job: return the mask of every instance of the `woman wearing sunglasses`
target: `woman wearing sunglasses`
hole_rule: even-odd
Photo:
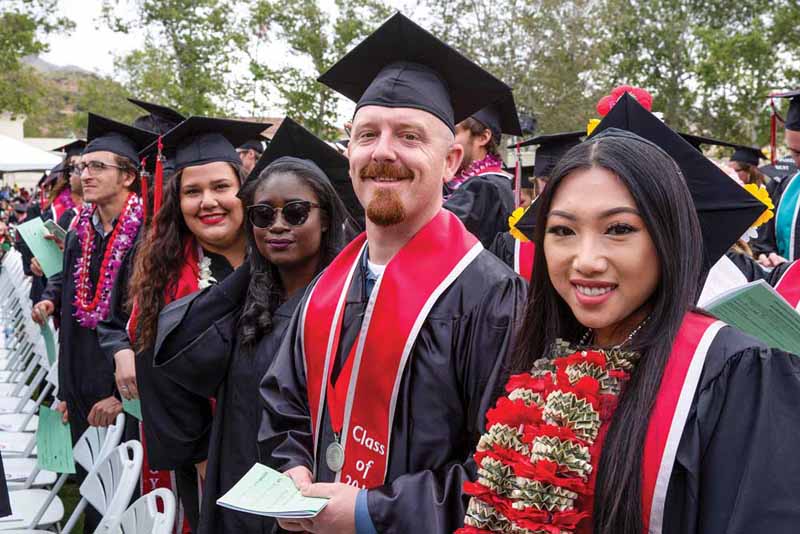
[[[239,194],[246,207],[245,231],[249,254],[249,260],[222,283],[163,309],[159,323],[159,338],[164,340],[156,347],[155,369],[175,383],[175,389],[186,389],[201,398],[213,396],[217,401],[213,423],[200,402],[190,417],[204,417],[210,428],[206,474],[199,533],[268,533],[274,524],[271,520],[222,508],[214,504],[257,462],[268,463],[269,459],[259,458],[257,444],[260,415],[259,384],[282,340],[290,319],[308,284],[338,253],[350,236],[350,219],[329,178],[336,179],[334,168],[346,171],[338,180],[348,184],[347,160],[333,149],[297,125],[286,119]]]
[[[207,415],[212,412],[208,397],[199,398],[185,391],[173,391],[174,385],[152,370],[152,350],[156,340],[159,311],[168,303],[224,279],[245,261],[246,245],[243,233],[244,209],[237,195],[244,177],[235,148],[236,144],[265,129],[270,125],[192,116],[162,137],[163,152],[169,154],[176,171],[165,183],[162,206],[153,216],[148,230],[138,243],[132,267],[120,273],[112,298],[110,318],[98,325],[100,341],[108,358],[115,362],[115,379],[123,399],[140,399],[142,415],[141,436],[146,452],[141,476],[144,488],[165,487],[177,493],[183,506],[182,515],[194,529],[199,518],[199,504],[196,465],[205,460],[205,423],[186,414],[201,402]],[[155,158],[156,143],[142,152],[150,159]]]
[[[763,532],[796,532],[800,519],[797,483],[800,478],[800,420],[795,409],[800,392],[800,359],[769,347],[693,308],[698,293],[703,254],[721,254],[752,221],[738,214],[736,186],[629,96],[622,105],[637,112],[626,114],[615,108],[597,128],[602,132],[563,155],[540,201],[540,220],[535,233],[537,251],[523,329],[518,339],[517,374],[509,379],[505,394],[487,414],[487,431],[481,438],[474,458],[479,472],[464,488],[471,497],[461,534],[538,532],[588,534],[709,534]],[[722,217],[725,225],[701,225],[687,184],[703,189],[705,206],[727,206],[699,214],[704,221]],[[648,136],[650,140],[612,127],[615,123]],[[679,167],[665,150],[680,158]]]

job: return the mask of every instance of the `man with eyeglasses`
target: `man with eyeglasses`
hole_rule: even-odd
[[[41,300],[32,309],[33,320],[41,324],[51,315],[58,313],[60,318],[59,345],[59,409],[69,421],[74,442],[90,426],[109,426],[123,409],[116,386],[115,373],[134,368],[134,361],[112,361],[104,356],[98,341],[96,325],[108,315],[111,292],[118,272],[132,257],[133,247],[143,220],[140,200],[135,191],[139,176],[137,152],[156,139],[157,135],[90,113],[88,129],[88,143],[76,167],[79,175],[86,204],[81,208],[75,229],[68,232],[64,247],[62,272],[50,278]],[[91,506],[86,513],[85,532],[94,532],[101,517]],[[135,423],[131,423],[130,435],[135,435]],[[87,475],[78,467],[80,480]]]

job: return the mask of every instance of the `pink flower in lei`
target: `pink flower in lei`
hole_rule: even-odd
[[[68,210],[77,207],[71,195],[71,190],[68,188],[64,188],[55,200],[54,204],[59,203],[63,208],[63,212]]]
[[[467,169],[465,169],[455,176],[448,184],[451,189],[455,190],[470,178],[476,175],[481,174],[489,170],[495,171],[502,170],[503,163],[501,157],[488,153],[486,157],[480,160],[473,161]]]
[[[143,219],[142,205],[138,196],[131,193],[109,239],[109,243],[104,254],[96,287],[92,295],[90,275],[91,258],[95,248],[95,232],[92,225],[93,204],[84,204],[80,211],[76,231],[82,252],[76,261],[74,271],[75,293],[73,301],[74,311],[73,315],[82,327],[93,329],[108,316],[110,308],[109,302],[113,286],[125,255],[133,245]]]

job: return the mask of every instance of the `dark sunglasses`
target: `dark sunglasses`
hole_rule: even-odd
[[[257,228],[269,228],[274,224],[280,211],[285,222],[292,226],[299,226],[305,223],[309,215],[312,208],[321,208],[319,204],[313,203],[306,201],[297,200],[286,203],[282,208],[276,208],[268,204],[257,204],[247,207],[249,221]]]

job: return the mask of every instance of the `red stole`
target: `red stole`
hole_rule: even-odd
[[[362,488],[372,488],[384,484],[391,442],[391,429],[402,375],[420,329],[435,302],[484,248],[452,212],[442,210],[392,258],[372,291],[359,335],[334,385],[329,381],[339,345],[346,297],[366,244],[366,234],[361,234],[343,250],[325,271],[313,288],[302,313],[302,335],[309,406],[314,436],[314,458],[317,458],[323,403],[327,402],[334,432],[341,431],[340,442],[345,452],[343,467],[335,479]]]
[[[532,277],[534,257],[535,255],[535,244],[532,242],[524,242],[515,239],[514,250],[514,263],[513,267],[515,272],[530,283]]]
[[[181,267],[177,281],[169,285],[164,295],[164,305],[190,294],[198,290],[199,272],[198,246],[194,239],[190,237],[184,240],[184,255],[185,260]],[[140,489],[142,496],[159,488],[164,488],[169,490],[178,497],[174,474],[170,471],[158,471],[150,468],[142,422],[139,423],[140,438],[143,448],[143,458],[140,485]],[[173,532],[187,534],[191,532],[188,520],[184,517],[184,513],[179,500]],[[139,312],[137,304],[134,300],[133,308],[127,326],[128,336],[131,342],[135,341]]]
[[[788,268],[781,277],[774,289],[793,307],[797,309],[800,302],[800,265],[800,261],[794,261]]]
[[[725,324],[713,318],[690,312],[685,317],[673,345],[670,357],[665,368],[656,400],[650,416],[649,428],[646,437],[642,466],[643,470],[642,502],[645,533],[660,534],[662,529],[668,486],[674,465],[678,447],[699,381],[708,351],[718,332]]]

